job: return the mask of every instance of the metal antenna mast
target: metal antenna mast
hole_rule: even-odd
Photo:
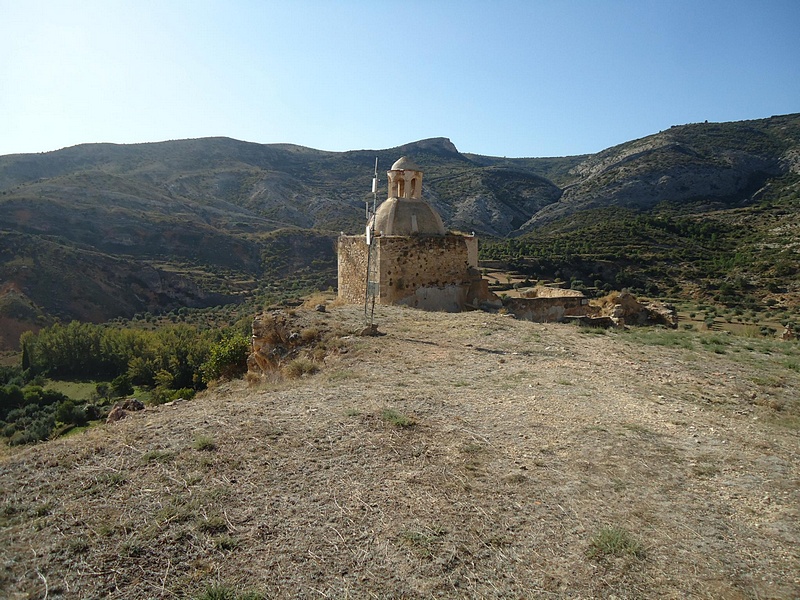
[[[373,196],[372,207],[366,201],[366,212],[367,222],[365,235],[367,247],[367,267],[365,293],[365,307],[364,311],[366,324],[369,328],[373,328],[374,309],[377,292],[378,281],[376,254],[374,235],[375,231],[375,218],[377,202],[378,172],[378,158],[376,157],[375,161],[374,174],[372,182],[372,192]]]

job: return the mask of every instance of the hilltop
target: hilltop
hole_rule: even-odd
[[[379,338],[347,335],[363,326],[360,308],[339,306],[324,313],[296,311],[306,327],[342,331],[339,345],[326,357],[319,373],[293,380],[222,383],[191,400],[144,409],[119,422],[35,446],[3,450],[0,482],[3,492],[0,590],[9,597],[202,598],[374,597],[397,598],[793,598],[800,596],[800,457],[798,450],[800,355],[797,343],[693,332],[651,329],[611,332],[530,323],[478,312],[453,315],[378,306]]]
[[[87,144],[42,154],[7,155],[0,158],[0,347],[15,346],[18,331],[48,324],[55,318],[97,322],[245,302],[261,304],[289,295],[336,285],[334,241],[339,232],[361,232],[375,158],[382,173],[401,155],[411,155],[424,171],[424,194],[452,230],[474,231],[482,237],[482,255],[534,279],[563,279],[591,287],[600,284],[754,309],[771,304],[791,312],[800,304],[798,207],[800,203],[800,114],[751,121],[682,125],[590,155],[554,158],[501,158],[462,153],[448,138],[431,138],[388,149],[328,152],[287,144],[261,145],[221,137],[131,145]]]

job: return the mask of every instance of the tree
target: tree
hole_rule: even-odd
[[[56,410],[55,415],[56,420],[65,424],[73,424],[77,426],[81,426],[86,424],[88,420],[87,414],[85,408],[77,400],[69,399],[60,403]]]
[[[111,391],[114,397],[123,397],[134,393],[134,389],[130,377],[126,374],[122,374],[111,381]]]
[[[210,356],[202,367],[203,379],[206,383],[215,379],[224,378],[231,378],[243,375],[247,370],[247,358],[250,352],[251,346],[250,340],[241,333],[236,333],[220,341],[211,348]]]
[[[9,385],[7,386],[0,387],[0,419],[5,420],[9,412],[14,409],[22,407],[24,404],[24,395],[21,388],[15,385]]]

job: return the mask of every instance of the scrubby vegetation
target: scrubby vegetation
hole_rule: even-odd
[[[13,445],[40,441],[106,416],[113,400],[134,394],[135,386],[145,391],[150,403],[158,404],[178,399],[190,398],[214,379],[235,377],[245,373],[249,341],[241,330],[234,327],[211,330],[183,324],[162,327],[154,331],[134,328],[118,328],[73,321],[66,325],[57,324],[43,329],[37,334],[29,332],[22,335],[22,363],[20,368],[5,367],[0,373],[0,433]],[[72,399],[60,392],[45,388],[47,378],[98,381],[90,402]]]
[[[80,425],[86,423],[87,417],[85,410],[77,409],[71,400],[59,392],[47,391],[38,386],[31,385],[21,388],[15,385],[0,386],[0,430],[3,436],[7,437],[11,445],[18,445],[47,439],[59,418],[63,423]]]
[[[556,223],[537,229],[536,233],[506,240],[487,240],[481,246],[481,259],[497,261],[532,279],[552,279],[569,282],[573,288],[630,289],[637,293],[708,301],[731,309],[797,308],[797,281],[791,275],[800,271],[800,257],[793,245],[794,234],[783,229],[800,207],[800,176],[789,174],[781,185],[766,191],[760,204],[726,211],[708,211],[696,206],[664,204],[653,210],[619,207],[599,208],[578,213]]]

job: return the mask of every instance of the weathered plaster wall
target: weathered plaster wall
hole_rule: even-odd
[[[558,287],[552,287],[537,285],[537,286],[523,294],[524,297],[529,298],[551,298],[556,297],[560,298],[567,297],[584,297],[584,293],[578,290],[566,289]]]
[[[477,269],[479,268],[478,247],[478,238],[473,236],[464,237],[464,242],[467,248],[467,258],[469,266]]]
[[[441,287],[428,286],[417,288],[412,295],[403,297],[396,304],[419,308],[430,311],[453,312],[462,312],[467,304],[467,296],[469,288],[469,284],[457,285],[454,284]]]

